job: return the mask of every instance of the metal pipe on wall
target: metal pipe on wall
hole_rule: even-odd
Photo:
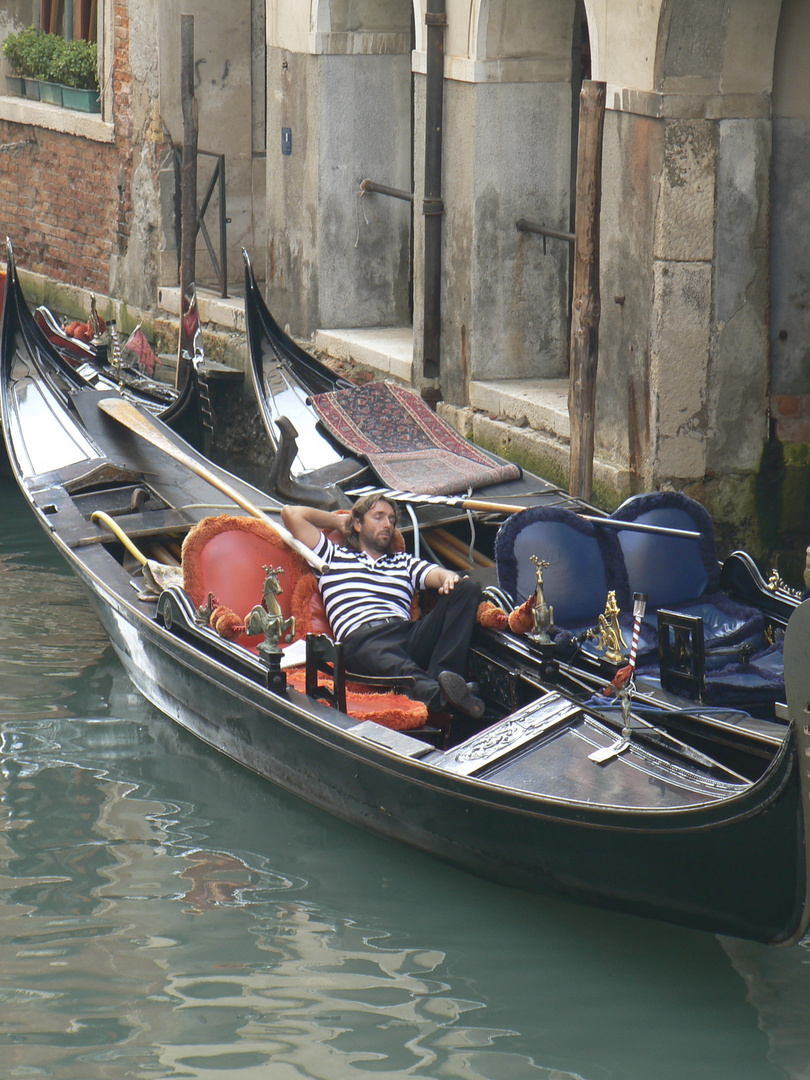
[[[443,201],[442,196],[443,91],[444,75],[444,37],[447,24],[446,0],[431,0],[430,7],[425,16],[426,28],[425,164],[423,213],[424,217],[424,302],[423,373],[426,378],[438,378],[440,371],[442,258],[441,258]]]

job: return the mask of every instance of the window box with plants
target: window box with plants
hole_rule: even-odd
[[[35,27],[29,27],[20,32],[8,35],[1,49],[12,71],[6,78],[9,91],[53,104],[89,112],[100,112],[100,107],[97,70],[97,47],[95,43],[82,40],[67,41],[59,35],[46,33]]]
[[[51,79],[61,86],[62,102],[65,107],[88,112],[100,112],[98,76],[97,44],[78,39],[72,41],[63,41],[62,46],[56,50],[49,71]]]

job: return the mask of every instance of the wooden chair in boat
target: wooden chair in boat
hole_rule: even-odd
[[[417,727],[411,726],[409,704],[403,708],[402,691],[414,688],[414,679],[409,676],[393,676],[389,677],[362,675],[346,669],[342,642],[335,642],[330,635],[309,632],[306,636],[305,692],[311,697],[323,700],[342,711],[351,713],[351,704],[361,695],[379,697],[389,701],[390,715],[385,726],[398,730],[406,730],[411,734],[438,747],[445,748],[449,740],[450,724],[449,717],[433,717],[431,723],[423,723]],[[326,682],[321,681],[321,675],[325,676]],[[405,702],[414,703],[405,697]]]

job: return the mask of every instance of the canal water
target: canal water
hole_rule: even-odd
[[[0,480],[0,1076],[5,1080],[163,1080],[368,1080],[413,1077],[470,1080],[761,1080],[810,1077],[810,956],[804,945],[782,950],[727,940],[498,887],[337,822],[217,756],[163,718],[137,695],[108,646],[86,599],[9,482]]]

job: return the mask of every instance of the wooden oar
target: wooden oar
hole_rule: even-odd
[[[431,505],[444,505],[473,511],[497,513],[508,515],[523,512],[531,507],[450,496],[424,495],[392,489],[368,487],[347,492],[352,496],[359,497],[374,494],[397,501]],[[611,518],[577,514],[577,516],[598,526],[618,530],[635,531],[699,540],[703,537],[700,532],[666,527],[637,522],[622,521]]]
[[[298,540],[283,526],[271,521],[267,515],[223,480],[172,442],[155,424],[130,403],[119,397],[103,398],[98,404],[103,412],[190,470],[217,489],[252,516],[264,521],[294,550],[319,572],[327,565],[309,548]]]

